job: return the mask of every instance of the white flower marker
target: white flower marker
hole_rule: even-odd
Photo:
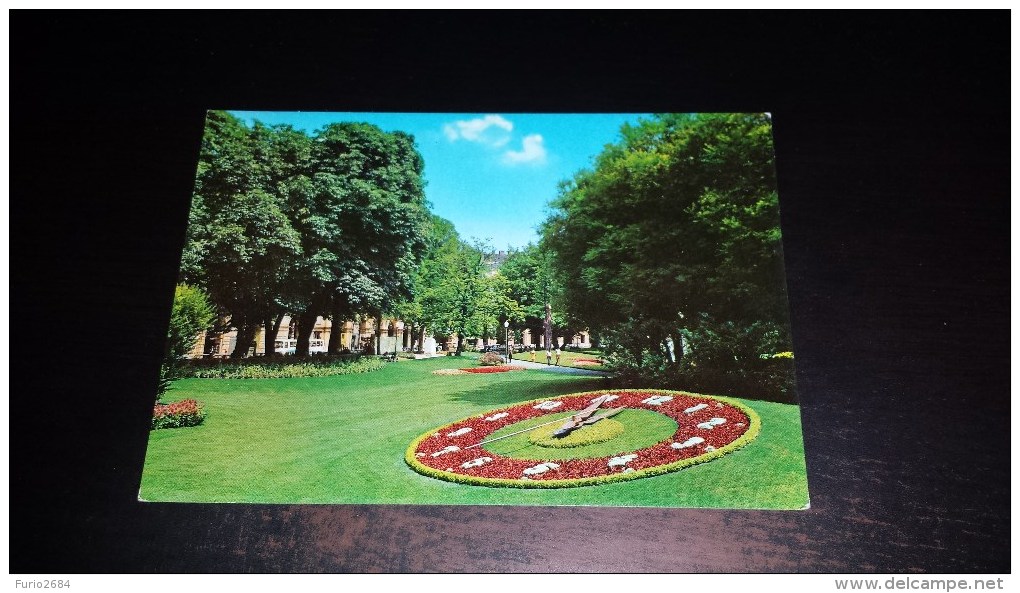
[[[534,409],[539,409],[548,411],[553,410],[563,405],[561,401],[544,401],[534,406]]]
[[[618,399],[620,395],[613,394],[609,394],[611,395],[606,395],[597,397],[592,399],[589,403],[593,402],[600,397],[604,398],[602,403],[607,403],[614,400]]]
[[[683,449],[693,447],[704,442],[703,438],[695,436],[696,437],[691,437],[682,443],[677,443],[675,442],[671,444],[671,447],[675,449]]]
[[[481,457],[461,464],[461,468],[468,469],[481,466],[492,461],[492,457]]]
[[[496,421],[506,417],[510,415],[506,412],[501,412],[485,418],[486,421]]]
[[[668,402],[674,398],[672,396],[658,395],[643,399],[641,403],[658,406]]]
[[[557,469],[561,466],[552,462],[544,462],[523,470],[525,476],[537,475],[542,474],[548,471]]]
[[[434,453],[432,453],[432,457],[435,458],[445,454],[460,451],[459,447],[450,445],[445,448]]]
[[[613,458],[609,460],[608,465],[610,467],[624,466],[638,457],[638,454],[625,454],[627,455],[618,456]]]
[[[454,437],[461,436],[468,433],[473,430],[469,427],[465,427],[447,434],[448,437]]]
[[[703,429],[710,430],[714,429],[714,427],[725,423],[727,421],[723,418],[715,417],[708,421],[700,423],[696,426]]]
[[[708,407],[708,404],[704,403],[700,403],[690,407],[684,410],[684,413],[689,415],[697,412]]]
[[[708,452],[712,452],[716,450],[716,448],[710,445],[705,447],[705,451]]]

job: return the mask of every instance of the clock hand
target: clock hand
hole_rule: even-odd
[[[562,432],[564,434],[580,425],[594,413],[602,404],[606,402],[608,398],[608,394],[595,398],[589,406],[575,414],[571,415],[565,423],[561,426],[559,430],[554,433],[555,436]]]
[[[622,407],[608,410],[603,413],[588,419],[581,425],[588,425],[596,423],[600,420],[608,418],[614,416],[622,411],[626,408]]]
[[[562,421],[557,419],[528,428],[505,435],[488,440],[484,440],[476,444],[465,447],[465,449],[473,448],[517,435],[534,430],[540,427]]]
[[[610,409],[601,414],[586,419],[577,423],[568,423],[553,433],[553,436],[561,438],[564,437],[577,428],[581,426],[593,424],[603,419],[611,417],[626,409],[622,407],[620,408]]]
[[[570,418],[554,435],[554,436],[566,429],[565,434],[584,423],[608,398],[608,394],[596,397],[588,407],[573,415]],[[476,447],[530,431],[543,426],[562,421],[558,419],[541,424],[492,439],[488,440],[484,440],[475,444],[464,448],[467,449]],[[598,419],[611,416],[623,410],[623,407],[615,410],[611,410],[610,413],[601,415]],[[569,424],[570,428],[566,428]]]

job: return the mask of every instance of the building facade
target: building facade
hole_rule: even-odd
[[[337,325],[341,334],[342,351],[380,354],[407,351],[421,351],[421,337],[413,335],[411,330],[402,320],[383,317],[377,337],[376,319],[367,317],[360,320],[349,320]],[[188,356],[192,358],[215,357],[220,358],[230,356],[237,344],[237,330],[222,333],[202,332]],[[290,316],[285,316],[273,340],[275,353],[293,354],[297,343],[297,327]],[[325,353],[335,328],[331,320],[317,316],[310,338],[309,353]],[[581,332],[570,339],[556,338],[550,348],[562,347],[587,348],[592,347],[589,332]],[[266,332],[263,326],[258,331],[248,351],[247,356],[263,356],[266,352]],[[544,336],[540,333],[534,341],[529,330],[523,330],[521,343],[525,348],[545,349]],[[440,351],[454,351],[457,347],[458,338],[455,334],[448,336],[435,336]],[[486,346],[504,342],[496,338],[470,339],[469,345],[480,350]],[[514,336],[510,334],[510,343],[515,344]]]

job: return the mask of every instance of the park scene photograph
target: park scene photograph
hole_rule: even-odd
[[[149,502],[672,507],[801,510],[809,501],[783,257],[771,116],[766,113],[633,114],[359,113],[208,111],[198,155],[194,189],[167,336],[154,407],[138,499]]]

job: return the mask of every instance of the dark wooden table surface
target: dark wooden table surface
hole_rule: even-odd
[[[145,15],[14,12],[11,19],[11,96],[10,559],[13,572],[759,572],[1010,572],[1009,13],[558,15],[504,15],[495,33],[485,15],[408,14],[376,15]],[[801,512],[672,509],[139,504],[136,499],[154,385],[184,229],[203,110],[210,107],[277,109],[532,111],[770,110],[774,116],[786,256],[812,508]]]

